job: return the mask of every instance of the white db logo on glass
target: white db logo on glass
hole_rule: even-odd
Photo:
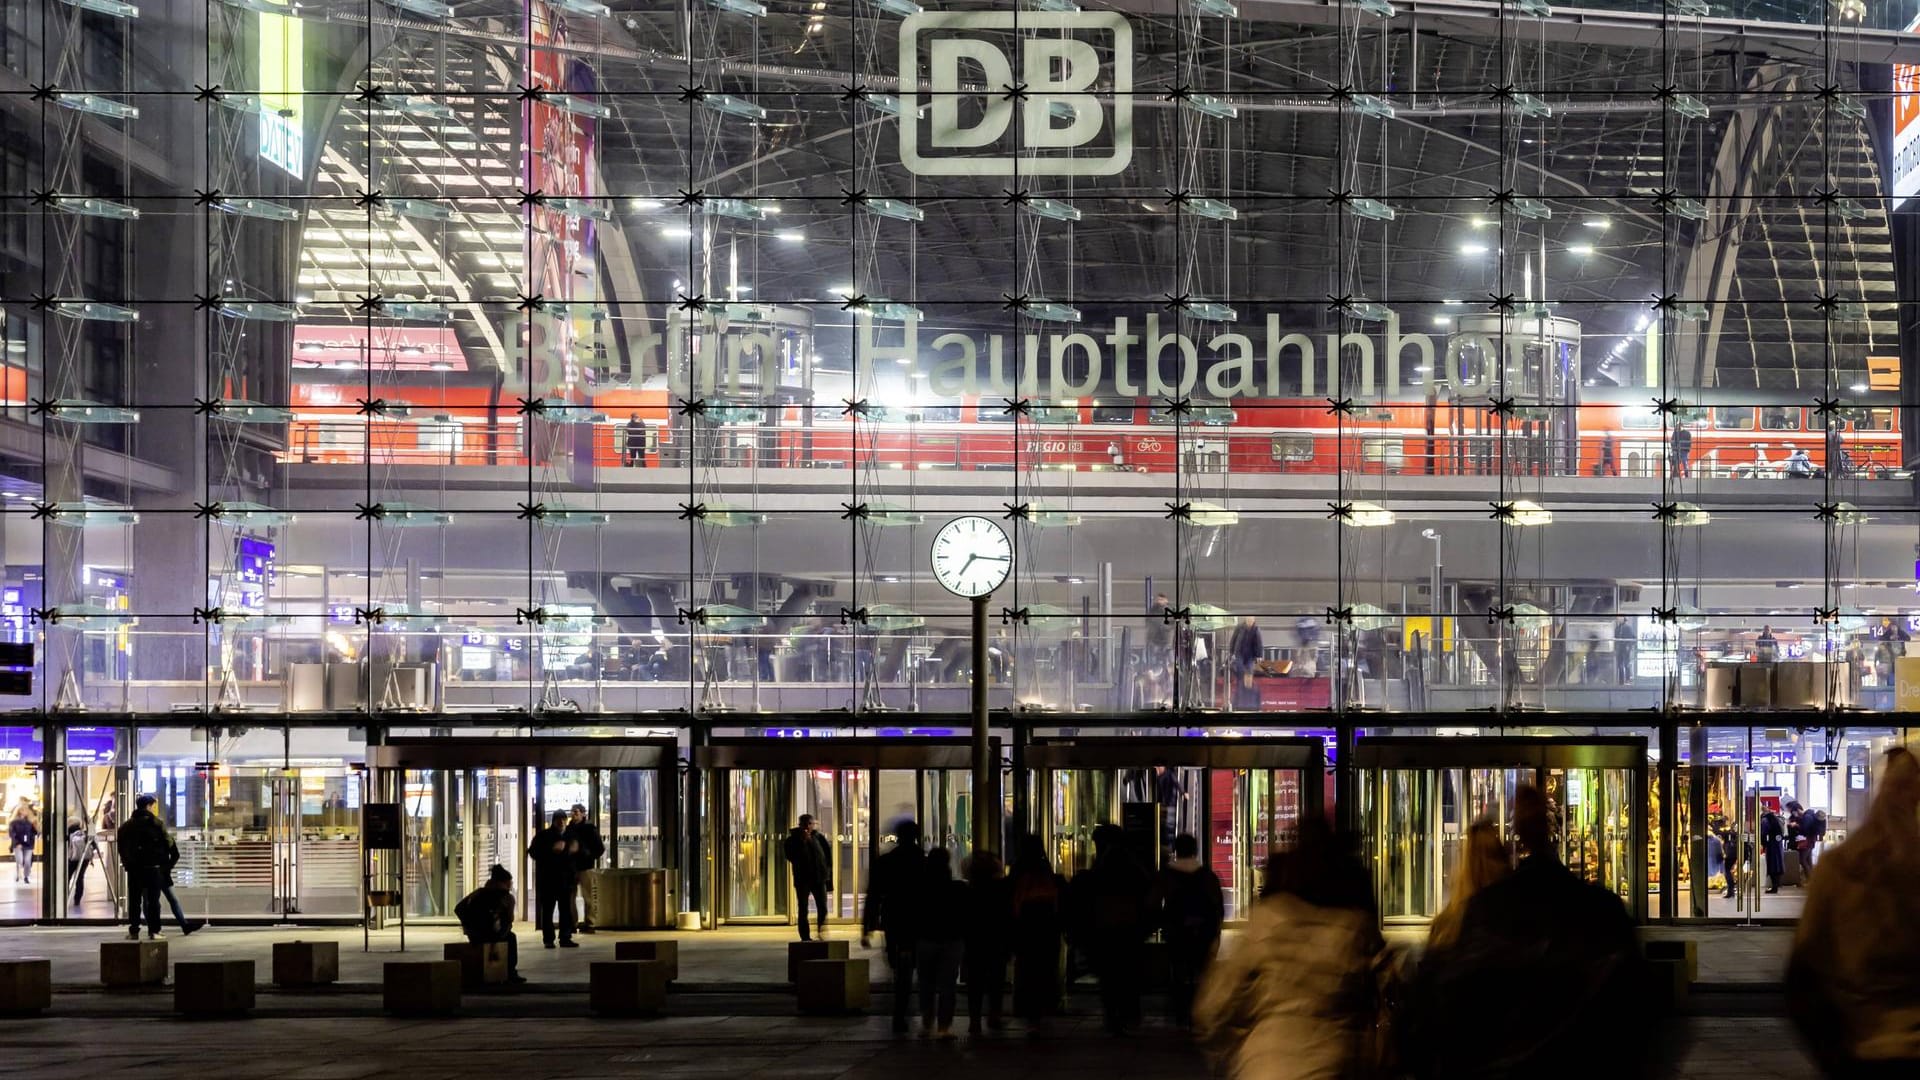
[[[1124,15],[1112,12],[1022,12],[926,12],[906,18],[901,24],[899,67],[901,78],[900,153],[904,166],[919,175],[975,176],[1023,174],[1092,176],[1113,175],[1125,169],[1132,155],[1132,34]],[[1111,79],[1100,87],[1103,50],[1111,55]],[[923,57],[927,78],[919,78]],[[1020,87],[1023,98],[1008,91]]]

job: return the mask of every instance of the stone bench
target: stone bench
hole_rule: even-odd
[[[174,965],[175,1011],[187,1016],[239,1016],[251,1011],[255,1002],[255,963],[250,960],[229,960],[225,961],[183,961]]]
[[[589,1006],[596,1014],[614,1016],[657,1016],[665,1007],[669,967],[663,960],[616,960],[590,963]]]
[[[456,960],[389,962],[384,964],[382,984],[383,1006],[386,1011],[398,1015],[425,1015],[457,1013],[461,1003],[462,981],[462,964]]]
[[[103,942],[100,946],[101,982],[110,989],[163,984],[167,975],[168,961],[167,942],[124,940]]]
[[[443,945],[443,960],[459,962],[462,972],[462,986],[466,989],[479,989],[489,986],[506,984],[509,980],[508,950],[505,942],[484,943],[456,942]]]
[[[1649,959],[1646,963],[1646,972],[1648,981],[1647,996],[1650,1003],[1663,1013],[1670,1012],[1682,1006],[1689,996],[1690,984],[1683,961],[1671,959]]]
[[[1645,942],[1644,953],[1649,961],[1670,960],[1680,962],[1685,968],[1687,983],[1698,982],[1698,957],[1697,942],[1691,939],[1653,940]]]
[[[19,1016],[45,1011],[51,1007],[51,961],[47,959],[0,960],[0,1015]]]
[[[796,985],[799,1011],[810,1014],[841,1014],[866,1011],[871,1001],[868,959],[852,958],[806,960],[800,963]]]
[[[615,946],[615,959],[619,961],[658,961],[666,964],[667,982],[677,981],[679,973],[678,950],[678,941],[674,939],[630,941],[618,941]]]
[[[272,949],[272,975],[275,986],[292,988],[307,988],[331,984],[337,981],[339,972],[339,947],[337,942],[312,942],[295,940],[291,942],[275,942]]]
[[[787,962],[788,982],[797,985],[800,965],[810,961],[823,960],[847,960],[850,956],[849,942],[841,940],[789,941]]]

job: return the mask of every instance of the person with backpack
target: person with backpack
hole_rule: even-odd
[[[1149,904],[1157,915],[1167,952],[1169,973],[1168,1018],[1179,1028],[1191,1025],[1193,1000],[1200,982],[1218,947],[1224,915],[1223,889],[1215,872],[1201,862],[1197,838],[1190,834],[1181,834],[1172,842],[1173,860],[1159,872]]]
[[[1067,882],[1052,869],[1041,838],[1029,834],[1022,841],[1008,886],[1012,924],[1011,942],[1014,961],[1014,1010],[1032,1029],[1060,1004],[1060,976]]]
[[[116,849],[128,882],[129,938],[138,940],[143,918],[152,940],[161,939],[160,896],[163,878],[168,868],[169,840],[163,826],[152,809],[158,801],[151,795],[139,795],[134,813],[120,826],[116,839]]]
[[[1153,927],[1148,905],[1152,880],[1127,845],[1125,834],[1118,825],[1107,823],[1094,828],[1092,838],[1096,854],[1093,865],[1072,878],[1069,897],[1073,911],[1072,938],[1075,949],[1087,957],[1100,982],[1104,1025],[1109,1034],[1120,1035],[1137,1028],[1140,1022],[1141,984],[1145,959],[1145,942]]]
[[[576,803],[571,809],[569,822],[563,836],[574,850],[577,892],[581,900],[580,908],[582,913],[576,928],[579,933],[594,933],[596,929],[592,923],[593,905],[593,873],[605,851],[605,845],[600,830],[589,820],[585,805]]]

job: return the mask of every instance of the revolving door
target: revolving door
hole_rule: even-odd
[[[872,857],[892,844],[896,824],[911,819],[921,826],[924,848],[948,850],[956,876],[971,851],[972,776],[969,744],[956,740],[851,738],[719,739],[694,751],[707,788],[704,869],[711,876],[702,892],[703,920],[709,926],[791,924],[797,908],[782,844],[802,813],[811,816],[828,844],[833,877],[827,896],[831,920],[858,920]],[[982,795],[997,805],[1000,799],[997,763],[994,788]],[[999,761],[997,740],[991,754]]]
[[[1513,800],[1520,785],[1533,785],[1547,795],[1557,856],[1578,875],[1619,895],[1637,921],[1646,918],[1648,887],[1648,756],[1644,737],[1529,738],[1379,737],[1359,740],[1355,750],[1360,826],[1384,922],[1422,922],[1434,918],[1451,899],[1455,871],[1470,826],[1483,819],[1499,825],[1503,839],[1511,841]]]
[[[1292,846],[1303,821],[1324,815],[1324,742],[1319,739],[1180,738],[1152,739],[1097,737],[1038,740],[1025,751],[1033,832],[1042,838],[1055,869],[1068,876],[1092,864],[1092,829],[1104,823],[1120,824],[1144,859],[1156,867],[1171,859],[1174,839],[1185,833],[1199,840],[1201,859],[1221,878],[1228,920],[1241,919],[1257,896],[1267,857]]]

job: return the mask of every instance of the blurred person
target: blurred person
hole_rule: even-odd
[[[512,874],[496,863],[491,869],[487,882],[455,904],[454,913],[467,940],[475,944],[505,943],[507,947],[508,979],[514,983],[525,983],[525,978],[519,974],[517,938],[512,929],[514,919],[515,903],[511,892]]]
[[[1501,838],[1498,824],[1482,818],[1471,826],[1466,837],[1465,848],[1454,875],[1451,898],[1430,926],[1429,949],[1446,948],[1457,940],[1468,903],[1488,887],[1506,878],[1512,871],[1512,852]]]
[[[965,964],[969,1011],[969,1033],[978,1034],[983,1025],[996,1031],[1003,1026],[1003,1007],[1009,950],[1014,934],[1014,911],[1010,881],[1004,876],[1001,859],[990,851],[975,852],[967,862],[968,908],[966,919]]]
[[[181,858],[177,843],[171,832],[166,832],[166,853],[163,866],[158,876],[159,890],[184,937],[200,927],[200,923],[189,923],[184,914],[182,906],[174,891],[175,881],[173,873]]]
[[[558,947],[569,948],[579,947],[574,938],[576,927],[574,899],[578,874],[575,860],[578,852],[567,837],[568,811],[554,811],[548,827],[536,834],[525,853],[533,865],[536,906],[536,923],[546,948]]]
[[[1778,642],[1772,631],[1770,624],[1763,624],[1762,630],[1756,639],[1756,660],[1760,662],[1772,662],[1778,659]]]
[[[1149,608],[1145,631],[1145,672],[1148,682],[1148,700],[1142,703],[1146,707],[1164,706],[1169,703],[1169,693],[1172,629],[1167,617],[1171,609],[1168,596],[1164,593],[1156,593]]]
[[[1246,614],[1235,628],[1230,638],[1229,654],[1234,684],[1229,697],[1241,708],[1258,709],[1258,694],[1254,692],[1256,671],[1265,654],[1262,635],[1254,616]]]
[[[898,1034],[908,1031],[908,1008],[911,1000],[926,876],[923,855],[919,846],[921,831],[916,821],[904,820],[894,825],[895,848],[873,859],[862,924],[862,947],[871,949],[873,933],[884,934],[886,955],[893,982],[893,1031]]]
[[[1907,642],[1911,641],[1911,635],[1905,626],[1891,617],[1884,617],[1872,632],[1873,639],[1887,644],[1895,656],[1905,656]]]
[[[71,907],[77,912],[82,905],[84,897],[86,875],[98,853],[97,841],[81,821],[74,819],[67,823],[67,856],[72,892]]]
[[[1862,824],[1822,861],[1830,864],[1819,882],[1809,884],[1787,972],[1788,1011],[1827,1076],[1853,1078],[1920,1076],[1920,763],[1905,747],[1889,751],[1877,794]]]
[[[1669,442],[1670,464],[1670,474],[1672,478],[1684,478],[1690,476],[1690,460],[1693,438],[1691,430],[1684,426],[1678,426],[1671,433]]]
[[[1118,825],[1107,823],[1096,826],[1092,834],[1095,856],[1093,865],[1072,878],[1068,894],[1072,915],[1068,928],[1075,951],[1085,956],[1099,980],[1105,1029],[1111,1034],[1123,1034],[1139,1027],[1145,940],[1153,929],[1148,903],[1152,880],[1129,848],[1124,833]]]
[[[623,464],[628,467],[636,467],[645,465],[646,447],[646,427],[636,412],[631,412],[624,430],[625,440],[623,450]]]
[[[1376,1074],[1380,1066],[1375,1039],[1380,1014],[1376,972],[1384,951],[1367,870],[1321,822],[1304,822],[1296,847],[1270,858],[1260,899],[1253,905],[1243,937],[1214,963],[1202,983],[1194,1008],[1194,1028],[1203,1045],[1231,1080],[1339,1080]]]
[[[1784,842],[1786,830],[1778,812],[1770,808],[1763,811],[1760,818],[1760,838],[1764,856],[1767,880],[1766,893],[1771,894],[1779,892],[1780,880],[1784,873]]]
[[[1804,448],[1794,447],[1781,466],[1781,475],[1787,478],[1813,478],[1816,474],[1816,467]]]
[[[153,810],[157,801],[151,794],[136,797],[134,813],[119,827],[116,838],[116,851],[128,881],[129,937],[137,941],[143,918],[151,939],[160,939],[160,895],[162,876],[168,869],[169,838]]]
[[[1068,891],[1067,881],[1053,870],[1040,837],[1028,835],[1022,839],[1009,884],[1013,928],[1012,941],[1014,960],[1014,1010],[1031,1026],[1037,1025],[1059,1005],[1062,943]]]
[[[16,882],[30,885],[35,849],[40,833],[37,819],[29,802],[23,797],[16,806],[9,824],[9,840],[16,871]]]
[[[1150,904],[1157,918],[1167,952],[1169,973],[1168,1016],[1177,1026],[1188,1027],[1192,1024],[1193,1003],[1200,981],[1217,950],[1224,918],[1224,895],[1218,876],[1201,861],[1197,837],[1184,833],[1173,839],[1172,858],[1156,878]]]
[[[832,882],[832,854],[825,837],[818,832],[814,817],[803,814],[783,842],[783,854],[788,864],[797,901],[799,940],[810,940],[808,921],[809,899],[817,915],[818,933],[825,938],[828,913],[828,896]]]
[[[1620,899],[1604,888],[1585,882],[1560,863],[1553,841],[1551,807],[1540,789],[1525,784],[1515,793],[1512,828],[1523,856],[1510,875],[1486,885],[1468,902],[1450,942],[1428,949],[1399,1028],[1406,1065],[1418,1077],[1641,1076],[1657,1057],[1662,1031],[1645,992],[1648,985],[1632,919]]]
[[[915,972],[918,980],[923,1033],[945,1041],[954,1037],[952,1026],[956,1005],[957,982],[964,957],[971,903],[966,883],[953,879],[950,851],[935,847],[924,856],[921,872],[924,876],[916,941]]]
[[[1620,685],[1629,685],[1634,679],[1635,650],[1637,643],[1637,632],[1632,619],[1625,615],[1618,615],[1615,620],[1612,633],[1616,681]]]
[[[600,830],[589,819],[585,805],[576,803],[572,807],[563,836],[573,850],[576,873],[576,888],[581,914],[577,924],[578,933],[595,933],[596,929],[592,922],[593,907],[592,903],[596,864],[605,855],[605,844]]]

